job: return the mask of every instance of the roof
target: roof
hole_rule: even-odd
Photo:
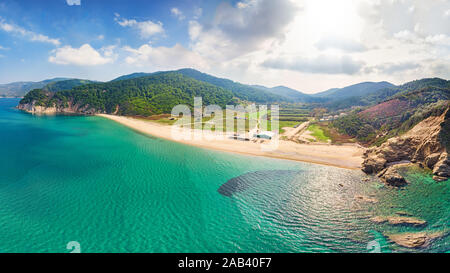
[[[275,136],[275,133],[271,131],[261,131],[261,132],[257,134],[259,135],[266,135],[271,137]]]

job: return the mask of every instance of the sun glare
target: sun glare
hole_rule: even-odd
[[[305,7],[305,14],[309,27],[314,29],[314,31],[319,35],[330,35],[348,37],[352,37],[359,36],[361,29],[360,18],[357,13],[355,1],[346,0],[342,1],[330,0],[307,0]]]

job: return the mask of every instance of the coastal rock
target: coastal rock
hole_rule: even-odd
[[[399,174],[398,169],[399,165],[396,165],[388,167],[388,168],[381,172],[379,176],[380,176],[385,183],[389,185],[398,187],[399,186],[403,186],[407,184],[407,182],[403,176]],[[403,166],[404,166],[404,164],[400,164]]]
[[[391,225],[407,225],[417,227],[424,226],[428,223],[424,220],[412,217],[396,216],[390,216],[386,217],[382,216],[376,216],[371,218],[370,219],[371,222],[379,224],[387,222]]]
[[[440,153],[435,153],[431,154],[425,158],[424,163],[428,168],[433,169],[433,167],[438,161],[441,155]]]
[[[448,180],[448,177],[443,177],[434,175],[433,177],[433,181],[434,180],[438,182],[440,182]]]
[[[419,227],[417,226],[423,226],[427,224],[427,221],[412,217],[407,217],[399,216],[397,217],[388,217],[388,223],[392,225],[407,225]]]
[[[363,171],[368,174],[376,173],[384,169],[387,160],[381,157],[375,157],[377,156],[373,157],[369,157],[364,160],[363,165]]]
[[[47,107],[36,105],[34,103],[32,104],[20,104],[18,105],[18,109],[23,110],[30,113],[37,114],[53,114],[57,112],[57,111],[56,107]]]
[[[36,105],[35,102],[23,104],[20,104],[16,107],[19,109],[25,111],[29,113],[36,114],[50,115],[58,113],[75,114],[93,114],[100,113],[88,105],[81,106],[77,104],[73,104],[70,100],[66,105],[58,105],[46,106]]]
[[[415,248],[426,247],[430,245],[433,241],[439,238],[444,236],[444,232],[432,232],[434,233],[426,232],[420,232],[416,233],[409,233],[393,234],[387,235],[388,238],[395,243],[401,246],[409,248]]]
[[[449,165],[448,165],[450,161],[447,153],[442,153],[438,161],[435,165],[433,169],[433,174],[442,177],[449,177],[450,175],[450,169]]]
[[[385,217],[380,216],[376,216],[371,218],[370,217],[370,221],[374,223],[379,224],[387,222],[387,218]]]
[[[448,130],[443,127],[447,120],[449,115],[447,110],[440,116],[432,116],[420,122],[405,134],[401,136],[391,138],[378,147],[369,148],[365,152],[363,156],[362,170],[368,174],[376,174],[389,184],[394,186],[405,185],[407,181],[393,167],[404,162],[414,162],[421,166],[426,166],[433,170],[433,175],[441,177],[450,177],[449,157],[446,150],[445,139],[447,137],[441,135],[441,131]]]
[[[394,213],[401,216],[412,216],[412,214],[408,212],[404,211],[398,211]]]
[[[356,195],[355,198],[357,200],[359,200],[363,202],[370,203],[376,203],[379,201],[375,198],[373,198],[363,195]]]

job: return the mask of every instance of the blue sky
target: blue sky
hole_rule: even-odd
[[[397,84],[418,78],[438,76],[448,79],[450,74],[450,1],[402,0],[375,0],[345,1],[323,0],[187,0],[181,1],[68,0],[24,0],[20,1],[0,0],[0,83],[19,81],[37,81],[54,77],[73,77],[96,80],[109,80],[121,75],[141,71],[149,72],[187,67],[195,68],[207,73],[251,84],[261,84],[269,86],[284,85],[309,93],[363,81],[378,81],[387,80]]]
[[[0,31],[0,46],[4,49],[0,51],[2,56],[0,60],[0,79],[2,83],[21,80],[38,80],[55,76],[70,76],[106,80],[123,73],[133,72],[133,69],[122,72],[108,66],[97,67],[70,65],[59,65],[48,61],[51,51],[57,48],[69,45],[74,48],[78,48],[87,43],[95,49],[113,45],[117,47],[122,46],[138,47],[144,43],[151,41],[154,46],[173,46],[176,42],[186,46],[189,40],[186,17],[196,16],[192,13],[198,8],[213,8],[212,1],[191,0],[187,1],[134,1],[130,5],[130,1],[110,0],[106,1],[98,0],[81,0],[79,5],[68,5],[66,0],[49,0],[5,1],[1,0],[0,5],[0,20],[15,27],[31,32],[37,35],[44,35],[51,39],[57,39],[59,43],[33,41],[30,35],[23,35],[14,31]],[[140,37],[139,30],[122,27],[117,23],[115,14],[119,14],[120,18],[133,19],[139,21],[161,22],[165,32],[147,37]],[[179,20],[176,15],[171,12],[172,8],[187,10],[183,20]],[[106,70],[98,73],[98,69]]]

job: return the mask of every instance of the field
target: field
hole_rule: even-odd
[[[316,138],[315,139],[321,142],[328,142],[330,139],[329,135],[328,137],[327,135],[322,128],[322,127],[316,124],[312,124],[306,129],[309,131],[310,131],[312,136]]]
[[[355,139],[349,136],[340,133],[334,128],[330,127],[328,122],[315,122],[317,123],[312,123],[308,128],[307,130],[311,131],[313,133],[311,135],[315,137],[318,141],[323,142],[331,142],[332,144],[336,144],[351,143],[355,142]]]
[[[214,123],[214,114],[210,117],[202,117],[201,121],[192,117],[189,123],[184,125],[193,128],[200,123],[202,128],[206,128],[207,125],[213,131],[220,130],[224,132],[231,131],[227,129],[227,122],[234,124],[233,132],[237,132],[237,127],[238,123],[245,123],[245,131],[248,132],[258,124],[260,130],[265,130],[272,131],[271,113],[270,110],[258,111],[248,113],[239,113],[238,118],[231,116],[226,117],[226,113],[225,109],[222,113],[222,122]],[[310,111],[309,109],[297,108],[282,108],[279,112],[279,133],[281,134],[285,132],[284,127],[294,127],[311,119],[309,115]],[[170,114],[165,114],[161,115],[157,115],[148,117],[135,117],[137,118],[151,121],[167,125],[172,125],[176,123],[178,119],[172,119]],[[257,122],[258,116],[263,120],[267,120],[267,129],[262,128],[262,124]]]
[[[209,117],[202,116],[201,120],[191,117],[190,122],[183,125],[183,126],[193,128],[200,125],[202,129],[211,128],[212,131],[220,130],[224,132],[229,131],[237,132],[238,124],[244,123],[245,129],[243,129],[247,132],[256,127],[257,123],[258,125],[257,118],[258,116],[267,118],[267,115],[271,112],[266,110],[262,111],[258,111],[250,113],[244,113],[240,112],[236,116],[227,116],[225,109],[222,114],[221,122],[214,122],[215,117],[214,113]],[[155,122],[167,125],[172,125],[176,123],[180,119],[172,119],[170,114],[166,114],[162,115],[158,115],[147,117],[137,117],[137,118]],[[227,124],[235,124],[232,130],[227,129]]]
[[[281,105],[279,112],[279,133],[281,134],[285,132],[284,127],[294,127],[306,121],[310,120],[310,114],[311,110],[307,108],[303,108],[303,106],[294,104],[295,105]],[[272,128],[270,120],[270,114],[268,118],[269,119],[268,124],[268,130],[271,130]]]

